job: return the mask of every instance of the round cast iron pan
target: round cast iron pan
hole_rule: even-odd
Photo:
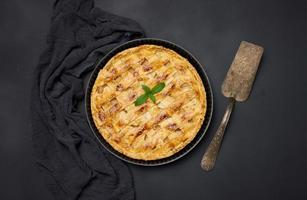
[[[92,73],[88,83],[86,94],[86,99],[85,103],[86,107],[86,113],[88,121],[93,133],[101,145],[111,153],[117,157],[127,162],[138,165],[147,166],[154,166],[166,164],[174,161],[184,156],[196,146],[200,141],[205,134],[209,126],[211,120],[213,108],[213,98],[212,91],[208,77],[205,72],[201,65],[193,55],[183,48],[173,43],[163,40],[159,39],[147,38],[142,39],[138,39],[127,42],[115,48],[101,59],[102,60],[98,61],[93,72]],[[173,50],[188,60],[194,67],[196,69],[202,80],[206,91],[207,109],[204,121],[199,131],[193,140],[181,150],[175,154],[169,157],[156,160],[152,160],[148,161],[135,159],[128,157],[121,153],[117,151],[105,140],[99,132],[94,123],[91,113],[91,105],[90,107],[91,99],[91,91],[95,81],[99,72],[112,57],[118,53],[126,49],[138,46],[145,44],[150,44],[162,46]]]

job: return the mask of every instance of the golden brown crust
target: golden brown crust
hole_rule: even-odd
[[[171,156],[183,148],[193,140],[202,125],[206,111],[206,94],[202,81],[194,67],[184,58],[172,50],[156,45],[141,45],[139,46],[125,50],[115,55],[100,71],[92,89],[91,98],[91,109],[94,122],[97,128],[106,141],[116,150],[131,158],[145,160],[155,160]],[[163,81],[167,85],[161,92],[155,95],[157,100],[155,104],[149,100],[141,106],[135,106],[134,103],[137,97],[144,93],[141,87],[142,84],[148,85],[150,88]]]

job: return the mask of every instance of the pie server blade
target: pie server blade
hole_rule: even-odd
[[[222,120],[219,127],[207,149],[203,157],[201,162],[201,166],[204,170],[208,171],[213,169],[226,127],[228,122],[236,100],[237,101],[242,102],[247,100],[250,94],[255,78],[262,55],[264,50],[263,47],[244,41],[242,41],[237,52],[233,61],[228,71],[224,81],[222,85],[222,92],[224,96],[229,98],[229,103],[227,107],[226,111]]]
[[[251,91],[254,81],[263,52],[263,48],[260,46],[244,41],[242,41],[234,59],[228,71],[225,79],[222,85],[222,92],[225,97],[233,97],[237,101],[241,102],[247,100]]]

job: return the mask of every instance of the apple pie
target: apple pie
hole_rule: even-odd
[[[91,112],[93,120],[98,130],[105,140],[117,151],[133,159],[148,160],[155,160],[169,157],[182,149],[194,139],[203,123],[207,106],[205,89],[202,81],[198,73],[189,61],[171,49],[156,45],[146,44],[124,50],[118,53],[108,61],[99,72],[92,89],[91,94]],[[138,97],[145,93],[141,85],[145,85],[151,88],[160,83],[165,83],[164,89],[155,95],[155,103],[149,99],[141,105],[137,106],[134,103]]]

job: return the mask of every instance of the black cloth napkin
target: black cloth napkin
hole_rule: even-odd
[[[34,149],[40,171],[44,174],[48,187],[56,199],[65,200],[75,199],[98,200],[134,199],[134,190],[132,177],[127,166],[100,147],[92,134],[86,119],[84,105],[86,77],[94,68],[94,63],[114,47],[126,41],[144,36],[143,29],[134,21],[111,14],[94,7],[94,0],[57,0],[54,4],[50,31],[47,37],[47,46],[40,57],[38,65],[34,73],[34,81],[32,90],[31,103],[33,138]]]

